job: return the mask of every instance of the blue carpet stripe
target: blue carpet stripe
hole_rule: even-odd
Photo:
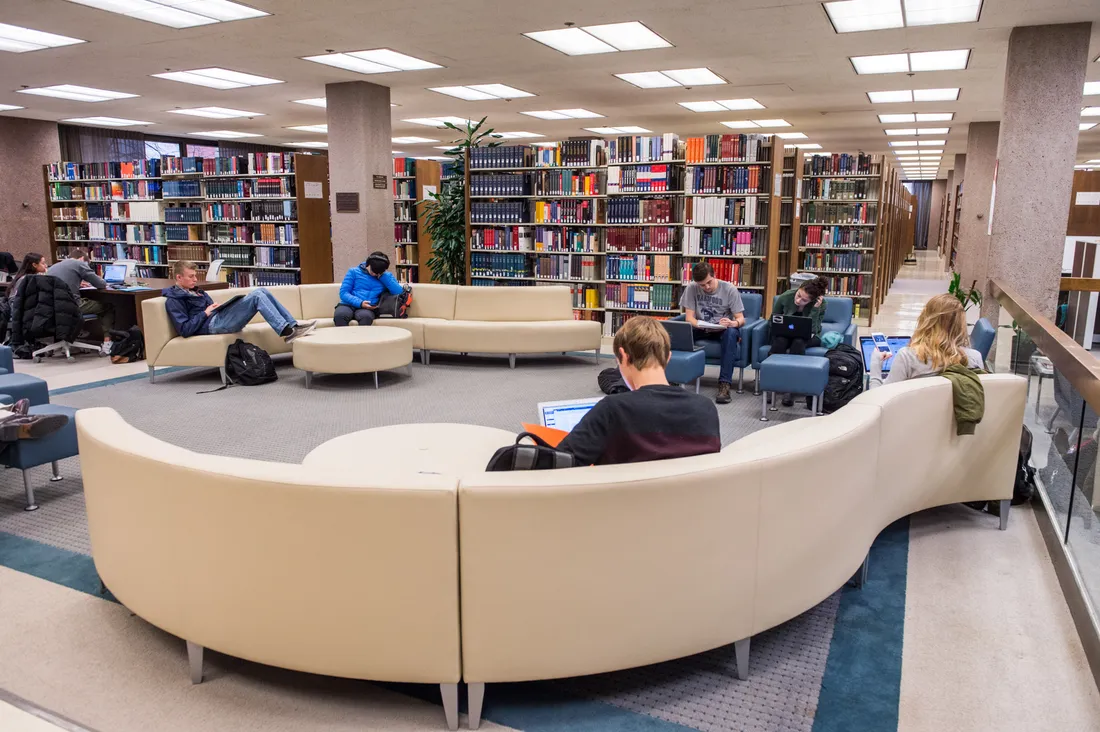
[[[109,592],[101,596],[99,577],[91,557],[0,531],[0,565],[100,598],[118,602]]]
[[[50,396],[56,396],[134,381],[149,378],[146,373],[111,378],[77,385],[50,390]],[[157,376],[187,370],[192,367],[170,367],[156,370]]]

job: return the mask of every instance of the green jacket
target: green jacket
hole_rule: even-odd
[[[819,307],[814,306],[800,311],[795,304],[795,295],[799,288],[793,288],[778,296],[772,315],[784,315],[810,317],[812,321],[812,335],[820,337],[822,330],[822,323],[825,312],[825,307],[824,303]]]
[[[957,426],[957,435],[974,435],[977,424],[982,420],[984,414],[984,388],[978,376],[983,371],[973,370],[961,365],[953,365],[946,368],[942,375],[950,381],[952,387],[953,397],[954,415]]]

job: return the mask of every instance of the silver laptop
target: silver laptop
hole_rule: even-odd
[[[554,428],[568,432],[572,430],[603,396],[580,399],[555,401],[539,403],[538,408],[540,424],[545,427]]]

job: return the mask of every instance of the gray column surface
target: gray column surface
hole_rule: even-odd
[[[370,251],[379,250],[392,257],[394,242],[394,219],[392,177],[390,88],[372,83],[357,81],[332,83],[326,85],[329,166],[334,278],[339,281],[347,269],[365,260]],[[358,193],[360,210],[356,213],[337,212],[336,200],[338,193]],[[385,176],[385,187],[374,188],[375,175]]]
[[[960,215],[959,240],[955,268],[961,275],[961,284],[966,287],[976,280],[981,291],[985,292],[989,243],[988,227],[994,172],[996,164],[999,122],[975,122],[970,124],[967,139],[966,166],[966,193],[963,197]]]
[[[988,271],[989,277],[1009,284],[1031,305],[1052,319],[1055,314],[1078,138],[1083,86],[1089,58],[1091,23],[1015,27],[1010,34],[998,149],[999,162]],[[994,300],[986,296],[981,314],[992,318],[998,308]]]

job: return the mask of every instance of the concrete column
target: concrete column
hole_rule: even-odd
[[[1083,83],[1088,62],[1091,23],[1017,27],[1010,34],[998,149],[998,171],[988,271],[989,278],[998,279],[1013,287],[1027,302],[1052,319],[1055,314],[1078,137]],[[986,296],[981,313],[988,317],[997,311],[995,300]]]
[[[10,117],[0,117],[0,251],[10,252],[18,263],[25,254],[32,251],[50,257],[49,232],[52,225],[44,187],[43,165],[59,161],[61,156],[57,124],[53,122]]]
[[[966,287],[976,280],[981,292],[985,291],[989,245],[988,227],[994,174],[996,164],[999,126],[999,122],[976,122],[969,125],[966,158],[966,192],[962,200],[962,209],[960,214],[959,241],[954,269],[961,274],[961,284]]]
[[[347,269],[365,260],[370,251],[379,250],[392,255],[394,243],[390,102],[390,88],[357,80],[353,82],[331,83],[326,85],[329,171],[332,220],[333,262],[335,280],[339,280]],[[358,212],[340,212],[337,207],[337,197],[342,193],[358,193]],[[382,176],[384,184],[380,189],[374,186],[374,176]]]

